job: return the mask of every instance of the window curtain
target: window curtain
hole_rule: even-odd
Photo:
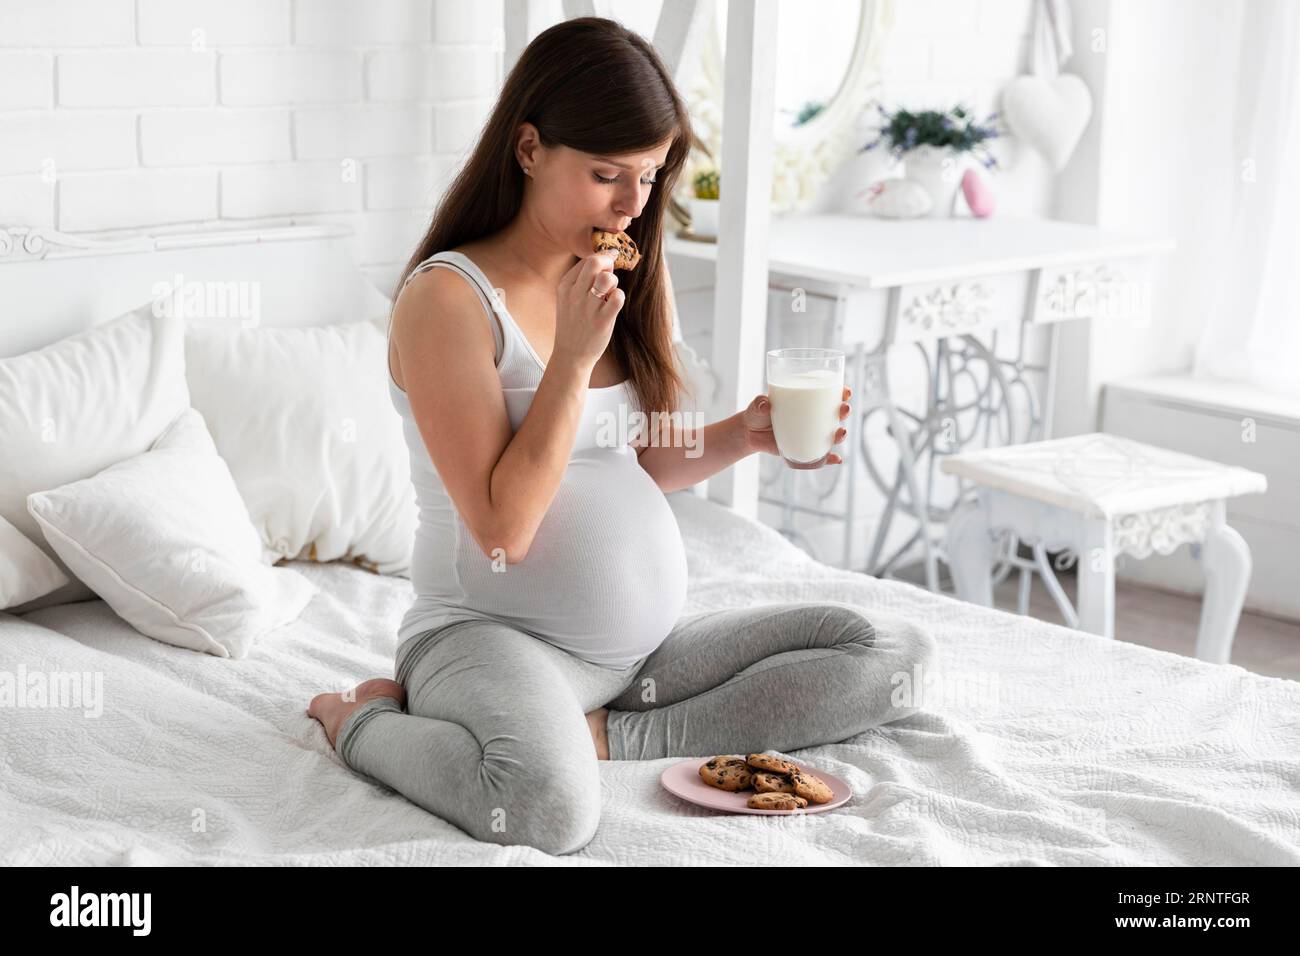
[[[1242,53],[1233,129],[1237,167],[1230,186],[1234,194],[1229,231],[1220,241],[1222,256],[1207,327],[1196,348],[1195,373],[1198,377],[1247,382],[1275,393],[1300,398],[1300,3],[1289,0],[1250,0],[1245,7],[1241,39]]]

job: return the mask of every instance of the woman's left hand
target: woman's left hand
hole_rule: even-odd
[[[743,413],[743,421],[749,450],[766,452],[775,455],[780,455],[773,433],[770,415],[771,405],[767,394],[756,396]],[[851,410],[848,400],[851,395],[851,388],[844,387],[838,418],[842,421],[847,418]],[[841,464],[844,460],[833,451],[828,456],[826,464]],[[833,444],[838,444],[842,442],[847,433],[846,429],[842,427],[837,430]]]

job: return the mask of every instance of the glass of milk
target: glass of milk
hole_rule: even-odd
[[[767,356],[767,381],[774,437],[782,457],[791,468],[813,469],[822,467],[831,451],[836,433],[840,426],[839,409],[843,400],[844,374],[844,353],[838,350],[817,348],[790,348],[768,351]]]

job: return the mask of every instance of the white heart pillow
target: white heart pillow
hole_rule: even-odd
[[[379,573],[408,574],[418,518],[401,420],[388,393],[386,317],[363,321],[319,326],[235,328],[190,323],[185,340],[186,371],[192,404],[203,415],[221,457],[227,462],[270,559],[293,558],[327,561],[346,559]]]
[[[115,463],[144,452],[190,404],[184,369],[184,325],[176,319],[155,315],[152,302],[130,312],[38,350],[0,360],[0,516],[48,556],[69,579],[74,578],[27,511],[27,496],[93,475]],[[19,615],[45,606],[94,599],[95,594],[84,581],[68,580],[63,585],[10,611]],[[2,543],[8,559],[21,561]]]
[[[180,415],[148,451],[107,468],[94,476],[29,496],[27,505],[50,543],[79,578],[88,583],[118,615],[142,633],[163,642],[223,657],[243,658],[264,634],[296,619],[318,588],[292,569],[266,567],[259,539],[226,465],[219,456],[200,414],[191,408]]]
[[[1092,98],[1086,83],[1079,77],[1072,74],[1061,74],[1054,77],[1020,76],[1009,82],[1002,92],[1003,109],[1006,121],[1013,133],[1026,141],[1044,157],[1053,170],[1060,171],[1064,168],[1087,127],[1092,111]]]

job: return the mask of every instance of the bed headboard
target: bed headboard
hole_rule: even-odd
[[[218,306],[217,315],[246,324],[288,326],[353,321],[388,314],[389,300],[357,268],[351,246],[352,232],[347,226],[329,224],[256,229],[218,230],[116,239],[94,239],[38,229],[0,227],[0,358],[33,350],[111,319],[164,293],[192,311],[204,304]]]
[[[245,325],[297,326],[355,321],[388,314],[391,304],[356,265],[350,228],[334,224],[176,233],[115,239],[92,238],[0,224],[0,359],[30,351],[109,320],[163,295],[180,305],[186,315],[216,316]],[[718,380],[708,363],[681,339],[674,302],[674,327],[679,363],[691,393],[683,398],[683,410],[699,411],[711,421]]]

